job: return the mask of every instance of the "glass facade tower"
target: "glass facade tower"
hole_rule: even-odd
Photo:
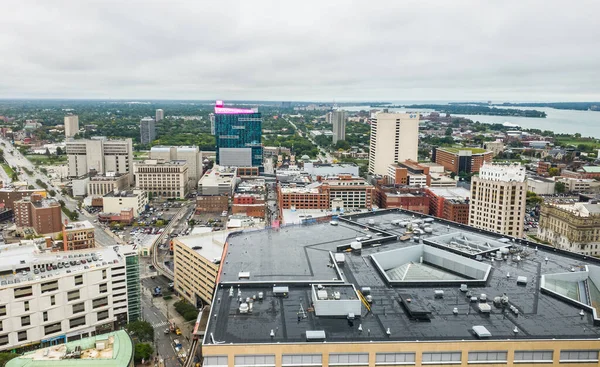
[[[140,284],[139,261],[138,255],[126,255],[126,280],[127,286],[128,318],[128,322],[133,322],[139,320],[141,313],[141,295]]]
[[[252,166],[262,166],[263,153],[263,149],[261,140],[262,136],[262,118],[261,113],[245,109],[219,108],[217,103],[214,117],[215,121],[214,126],[214,131],[216,142],[217,163],[222,166],[220,148],[245,148],[244,151],[247,151],[247,147],[251,149],[251,162]]]

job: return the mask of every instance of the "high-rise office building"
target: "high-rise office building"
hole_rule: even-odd
[[[132,182],[133,166],[133,154],[132,139],[116,140],[108,140],[104,137],[100,137],[88,140],[80,140],[68,141],[66,144],[66,150],[69,170],[68,177],[80,177],[94,171],[99,174],[104,174],[109,172],[129,174],[129,182]]]
[[[76,115],[72,115],[68,116],[64,116],[64,126],[65,136],[66,138],[70,138],[76,135],[79,131],[79,123],[78,116]]]
[[[146,191],[154,197],[180,199],[186,198],[189,191],[188,168],[187,162],[182,160],[178,161],[160,162],[157,160],[146,160],[143,162],[136,162],[134,169],[135,173],[136,187]]]
[[[333,135],[333,142],[334,144],[341,140],[345,140],[345,136],[346,124],[347,115],[346,111],[340,110],[338,109],[331,112],[331,119]]]
[[[140,140],[141,144],[150,144],[156,137],[156,129],[155,120],[150,117],[146,117],[141,119],[140,124]]]
[[[387,113],[379,112],[370,119],[371,127],[369,162],[369,173],[385,176],[388,172],[388,168],[391,164],[408,160],[417,161],[418,155],[419,113]]]
[[[479,171],[479,176],[473,177],[471,184],[471,194],[469,218],[469,225],[478,228],[519,238],[523,236],[523,224],[526,208],[526,199],[527,187],[525,166],[518,165],[502,165],[484,164]]]
[[[216,144],[217,164],[224,166],[262,166],[263,152],[263,147],[261,142],[262,134],[262,120],[261,113],[251,109],[225,108],[222,101],[217,101],[215,107],[215,130]]]
[[[157,122],[162,120],[163,118],[164,120],[164,110],[162,109],[157,109],[155,113],[155,121]]]

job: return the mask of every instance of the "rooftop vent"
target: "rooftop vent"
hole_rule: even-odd
[[[476,325],[478,326],[473,326],[472,330],[478,338],[488,338],[492,336],[492,335],[485,327],[481,325]]]
[[[306,341],[310,342],[311,341],[324,341],[326,337],[325,331],[323,330],[307,330],[306,333]]]

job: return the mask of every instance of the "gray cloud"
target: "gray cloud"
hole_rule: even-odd
[[[40,1],[21,0],[4,6],[0,32],[0,98],[115,98],[321,100],[600,100],[600,23],[595,19],[600,10],[598,1],[408,1],[188,1]]]

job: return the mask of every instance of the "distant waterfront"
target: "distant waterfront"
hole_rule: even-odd
[[[556,133],[565,133],[572,134],[579,133],[584,137],[589,137],[600,138],[600,112],[595,111],[562,110],[550,108],[535,107],[536,110],[547,112],[547,118],[537,118],[498,116],[474,115],[454,115],[467,118],[484,123],[500,123],[509,122],[518,125],[523,128],[532,128],[552,131]],[[354,111],[367,108],[364,106],[353,106],[343,108]],[[420,110],[414,112],[429,112],[432,110]],[[391,109],[394,111],[402,111],[402,109]]]

